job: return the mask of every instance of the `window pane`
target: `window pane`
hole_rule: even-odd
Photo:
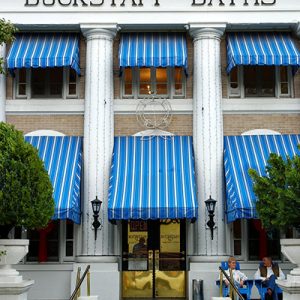
[[[234,238],[239,239],[241,238],[241,220],[235,220],[237,221],[233,222],[233,228]]]
[[[257,70],[255,66],[244,66],[244,82],[245,92],[245,96],[253,96],[258,95],[257,86]]]
[[[280,91],[281,95],[288,95],[290,94],[289,89],[288,68],[284,66],[280,66]]]
[[[156,94],[166,94],[168,93],[167,76],[167,69],[165,68],[157,68],[156,71]]]
[[[44,69],[38,68],[36,69],[32,69],[31,77],[32,87],[32,97],[62,97],[63,75],[63,68],[46,68]]]
[[[233,90],[234,89],[238,88],[238,68],[236,67],[237,68],[233,68],[230,73],[230,86]]]
[[[66,256],[73,256],[73,241],[67,241],[66,244]]]
[[[31,73],[32,91],[32,96],[41,96],[46,95],[46,69],[32,69]]]
[[[151,69],[149,68],[143,68],[139,69],[139,76],[140,84],[139,93],[144,95],[145,94],[151,94]]]
[[[51,68],[49,69],[50,77],[50,89],[49,89],[51,97],[52,96],[56,96],[61,97],[62,95],[62,91],[63,75],[62,68]]]
[[[261,67],[260,70],[262,75],[260,77],[261,87],[262,85],[261,92],[262,96],[275,96],[275,67],[271,66],[267,66],[265,67]]]
[[[77,77],[76,73],[74,69],[70,69],[69,72],[69,87],[68,94],[71,95],[76,95],[77,93],[76,89]]]
[[[183,69],[181,68],[178,67],[174,68],[174,81],[175,91],[175,95],[183,95]]]
[[[73,239],[73,231],[74,225],[73,227],[73,222],[72,222],[68,220],[65,222],[67,222],[66,225],[66,238],[69,239]]]
[[[262,259],[262,257],[266,256],[270,256],[274,259],[280,259],[280,245],[279,232],[278,230],[270,231],[266,232],[261,226],[261,222],[258,220],[248,220],[248,229],[249,247],[248,252],[249,250],[249,260],[258,260]]]
[[[124,88],[125,86],[124,91],[125,95],[132,95],[132,74],[133,70],[130,68],[125,68],[124,75]]]
[[[288,80],[288,76],[287,67],[283,66],[280,66],[280,78],[281,82],[287,82]]]
[[[237,256],[242,254],[241,251],[241,240],[235,240],[234,243],[234,255]]]

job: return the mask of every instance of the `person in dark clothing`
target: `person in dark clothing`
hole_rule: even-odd
[[[144,237],[140,237],[139,242],[133,246],[133,256],[136,257],[143,258],[147,257],[147,245],[145,243],[145,239]]]
[[[267,288],[267,294],[266,292],[265,300],[278,300],[277,289],[278,288],[275,281],[277,279],[281,279],[281,280],[285,279],[285,276],[278,264],[272,262],[272,261],[271,257],[264,257],[261,264],[260,265],[254,276],[254,279],[261,279],[262,281],[262,285]]]

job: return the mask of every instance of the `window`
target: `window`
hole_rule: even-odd
[[[174,68],[125,68],[123,72],[121,80],[122,80],[122,98],[135,98],[133,99],[142,98],[151,95],[158,97],[181,98],[185,97],[185,76],[183,68],[176,67]]]
[[[271,256],[273,259],[278,260],[281,258],[280,245],[280,232],[277,230],[270,231],[266,231],[262,229],[260,220],[237,220],[232,224],[233,236],[233,254],[238,257],[250,261],[255,261],[259,260],[264,256]]]
[[[279,66],[243,66],[241,67],[237,67],[232,70],[229,76],[229,98],[239,98],[262,97],[292,97],[292,72],[291,67]]]
[[[16,74],[15,83],[15,94],[16,98],[21,99],[59,98],[78,98],[78,83],[77,85],[78,78],[77,74],[74,69],[68,68],[61,68],[35,68],[27,69],[23,68],[17,70]]]
[[[41,230],[27,230],[17,227],[14,229],[14,233],[12,233],[15,238],[25,238],[29,239],[29,251],[27,255],[25,260],[28,262],[36,262],[40,261],[47,262],[54,262],[73,261],[75,256],[74,241],[74,233],[75,227],[73,222],[68,220],[64,221],[55,220],[51,221],[47,227]]]

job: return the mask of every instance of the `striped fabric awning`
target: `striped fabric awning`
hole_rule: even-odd
[[[224,142],[224,160],[226,187],[227,209],[227,221],[231,222],[237,219],[246,218],[246,219],[257,218],[256,207],[256,197],[253,191],[253,182],[248,173],[249,168],[255,169],[262,176],[266,176],[265,169],[270,153],[275,153],[285,158],[288,156],[292,157],[297,153],[299,156],[300,152],[297,146],[300,142],[300,135],[251,135],[249,136],[226,136]]]
[[[184,136],[154,136],[150,137],[132,136],[130,137],[116,137],[115,140],[110,182],[108,204],[108,216],[109,220],[150,219],[181,219],[185,218],[192,219],[197,218],[198,206],[196,196],[196,191],[192,137]]]
[[[181,33],[125,33],[121,35],[119,51],[119,59],[120,67],[183,67],[187,70],[187,47],[185,34]]]
[[[264,33],[227,33],[227,74],[236,66],[243,65],[254,65],[267,66],[273,65],[280,66],[292,66],[296,68],[300,67],[300,53],[289,33],[275,33],[268,32]]]
[[[17,34],[7,57],[7,65],[8,69],[25,68],[33,68],[60,67],[69,66],[75,70],[80,75],[79,58],[79,38],[77,34],[59,33],[56,34],[52,33],[41,34],[35,33],[29,34],[23,33],[25,34]]]
[[[53,197],[55,201],[55,212],[52,219],[69,219],[80,225],[81,206],[80,201],[80,186],[81,178],[82,156],[82,137],[68,136],[26,136],[25,140],[37,148],[41,159],[43,160],[45,168],[48,172],[53,186]]]

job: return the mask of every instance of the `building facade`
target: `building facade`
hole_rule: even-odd
[[[251,167],[263,171],[269,152],[294,155],[300,140],[300,75],[297,71],[300,64],[300,4],[295,0],[225,0],[221,1],[195,0],[168,1],[118,0],[23,0],[7,1],[1,0],[0,15],[20,28],[13,45],[1,45],[0,56],[6,57],[8,73],[0,76],[0,119],[13,124],[26,135],[26,139],[38,148],[45,162],[54,156],[65,164],[53,163],[54,193],[59,190],[56,200],[56,214],[47,229],[36,231],[14,230],[15,237],[28,237],[31,242],[29,254],[18,268],[24,276],[36,280],[28,299],[68,299],[75,285],[78,268],[91,264],[91,293],[104,299],[169,297],[192,299],[192,283],[194,279],[203,279],[205,298],[219,293],[214,281],[218,278],[218,266],[231,255],[236,255],[249,278],[253,275],[262,256],[270,255],[281,262],[286,272],[292,267],[280,254],[279,237],[296,233],[265,232],[257,218],[254,195],[247,171]],[[96,196],[101,199],[100,226],[95,237],[91,202]],[[205,203],[210,197],[216,200],[213,231],[207,225],[209,218]],[[71,135],[77,142],[76,151],[66,142]],[[73,171],[57,175],[62,168]],[[146,246],[134,246],[144,240]],[[253,297],[258,294],[253,287]]]

